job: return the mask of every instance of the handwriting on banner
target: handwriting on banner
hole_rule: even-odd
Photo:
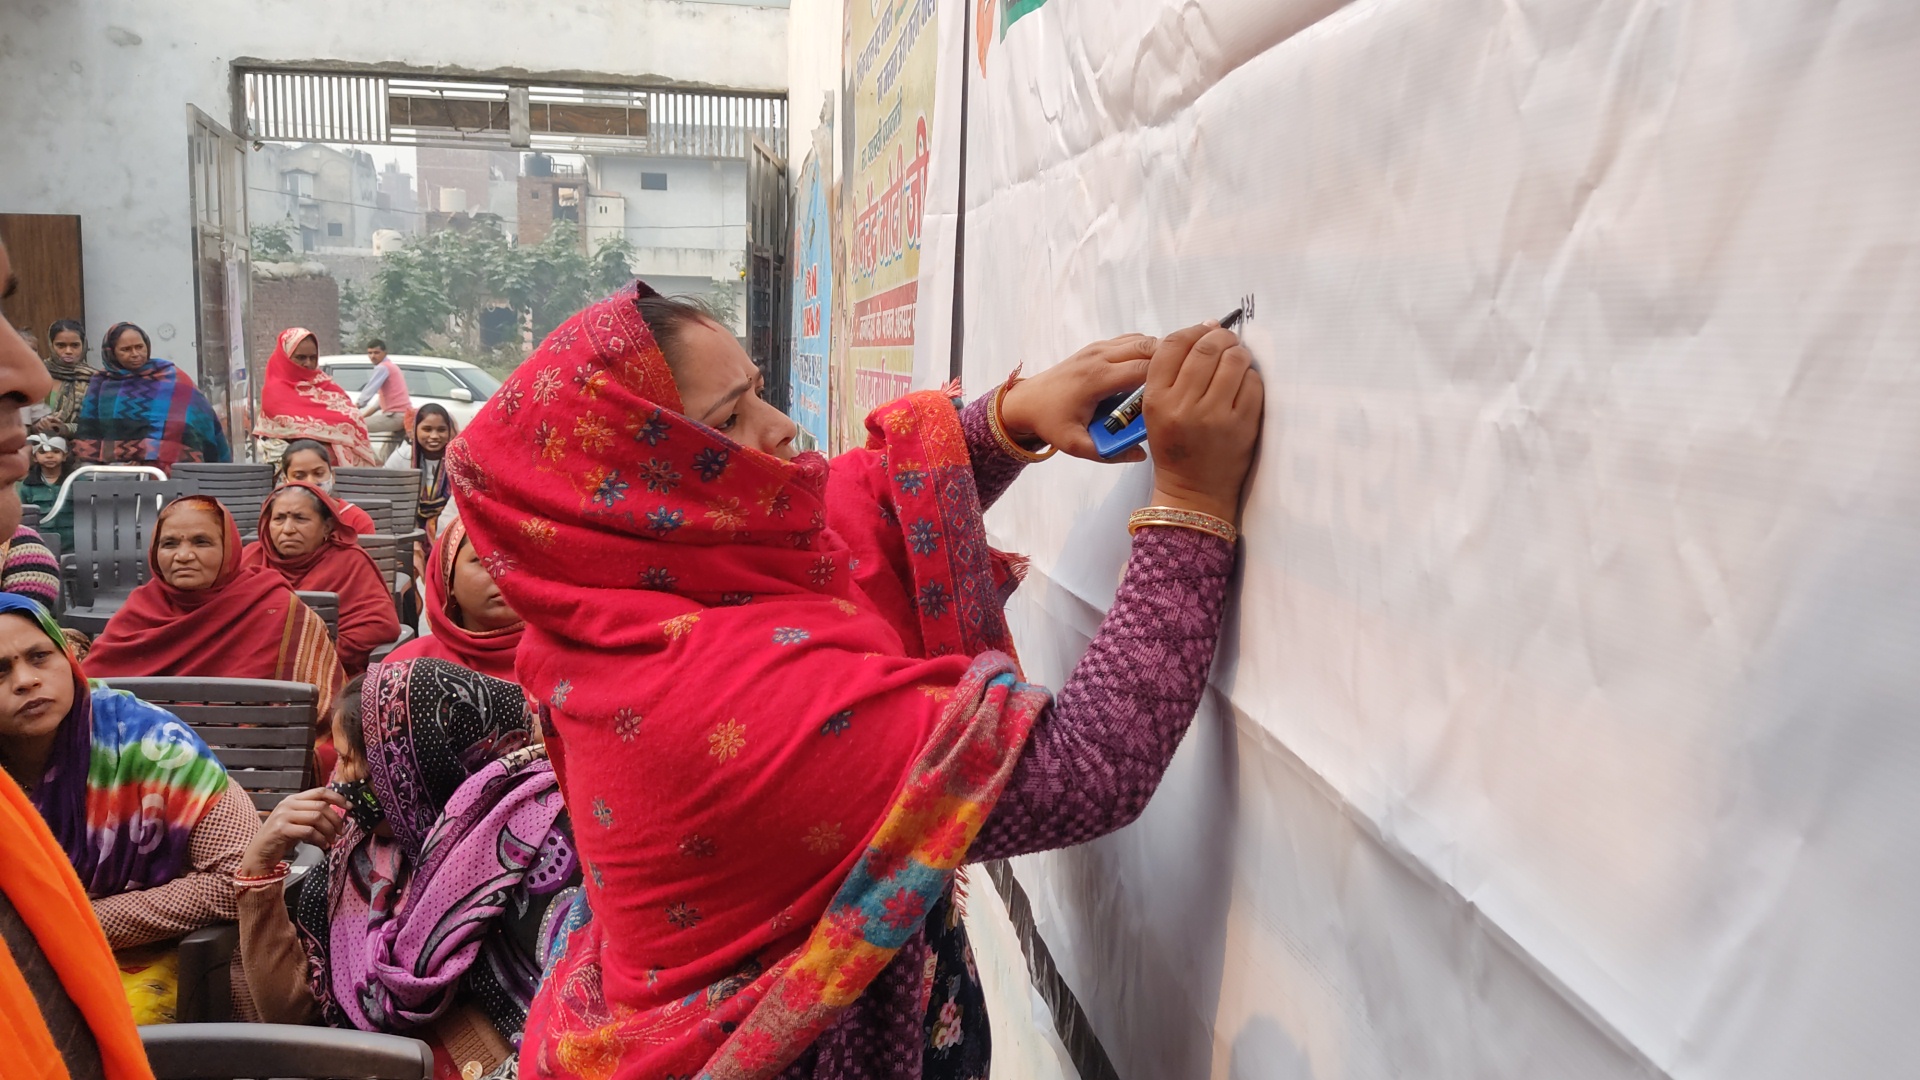
[[[894,347],[911,347],[914,343],[914,325],[917,308],[917,281],[908,283],[860,302],[855,306],[853,347],[861,348]]]
[[[871,278],[879,268],[889,266],[920,246],[924,210],[927,198],[929,141],[926,118],[922,114],[916,125],[915,156],[910,162],[906,159],[904,145],[896,147],[894,163],[889,167],[890,184],[876,199],[869,183],[867,208],[856,219],[854,239],[854,272],[858,278]]]
[[[912,378],[911,373],[900,373],[878,368],[864,368],[855,370],[854,377],[855,414],[863,416],[875,409],[905,395],[909,390]]]

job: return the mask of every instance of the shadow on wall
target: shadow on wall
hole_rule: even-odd
[[[1219,695],[1211,689],[1159,789],[1138,821],[1110,837],[1049,855],[1045,883],[1034,891],[1044,938],[1053,937],[1053,952],[1067,962],[1062,971],[1089,1017],[1119,1077],[1205,1078],[1212,1073],[1214,1022],[1225,965],[1227,918],[1233,892],[1239,773],[1236,739]],[[1060,567],[1028,601],[1045,609],[1058,628],[1078,633],[1034,636],[1020,643],[1032,676],[1053,687],[1062,686],[1103,616],[1086,598],[1085,582],[1100,575],[1117,582],[1122,567],[1101,565],[1116,536],[1125,541],[1127,514],[1150,498],[1151,469],[1134,467],[1103,503],[1080,518],[1062,550],[1089,554],[1078,566]],[[1147,881],[1128,872],[1150,861],[1157,871]],[[1117,548],[1122,562],[1128,545]]]
[[[1248,1021],[1233,1041],[1227,1075],[1229,1080],[1312,1080],[1312,1067],[1301,1049],[1275,1020],[1264,1016],[1257,1016]]]

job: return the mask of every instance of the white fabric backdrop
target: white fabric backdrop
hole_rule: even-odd
[[[1909,0],[1054,0],[994,43],[983,78],[973,54],[965,309],[970,390],[1123,330],[1163,331],[1258,299],[1246,334],[1270,386],[1264,446],[1248,504],[1242,578],[1207,707],[1144,821],[1098,845],[1016,863],[1050,946],[1124,1077],[1891,1077],[1920,1060],[1920,829],[1914,826],[1920,746],[1920,266],[1920,6]],[[1058,686],[1110,602],[1125,555],[1124,514],[1146,498],[1148,471],[1058,460],[1033,470],[988,518],[996,542],[1036,556],[1013,613],[1030,675]],[[933,259],[922,293],[949,287]]]

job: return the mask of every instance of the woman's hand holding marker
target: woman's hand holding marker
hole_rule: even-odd
[[[1241,492],[1252,462],[1263,411],[1264,387],[1250,354],[1234,332],[1210,322],[1175,332],[1160,341],[1147,365],[1144,411],[1155,471],[1153,504],[1209,514],[1237,524]]]
[[[1156,338],[1135,334],[1090,344],[1059,364],[1020,381],[1007,390],[1001,402],[1001,420],[1009,437],[1030,448],[1048,444],[1067,454],[1094,461],[1145,461],[1146,454],[1138,448],[1114,459],[1101,459],[1086,428],[1095,420],[1096,405],[1104,399],[1140,385],[1148,377],[1148,364],[1159,342]]]

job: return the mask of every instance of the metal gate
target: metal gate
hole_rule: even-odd
[[[194,378],[225,425],[237,460],[244,454],[252,424],[252,393],[265,358],[248,358],[246,347],[251,295],[250,244],[247,230],[244,148],[240,140],[201,111],[189,106],[189,151],[198,370]]]
[[[768,400],[783,411],[790,409],[791,289],[787,276],[792,232],[791,199],[783,156],[764,142],[755,138],[748,161],[748,209],[747,258],[749,286],[747,302],[748,351],[765,376]]]

